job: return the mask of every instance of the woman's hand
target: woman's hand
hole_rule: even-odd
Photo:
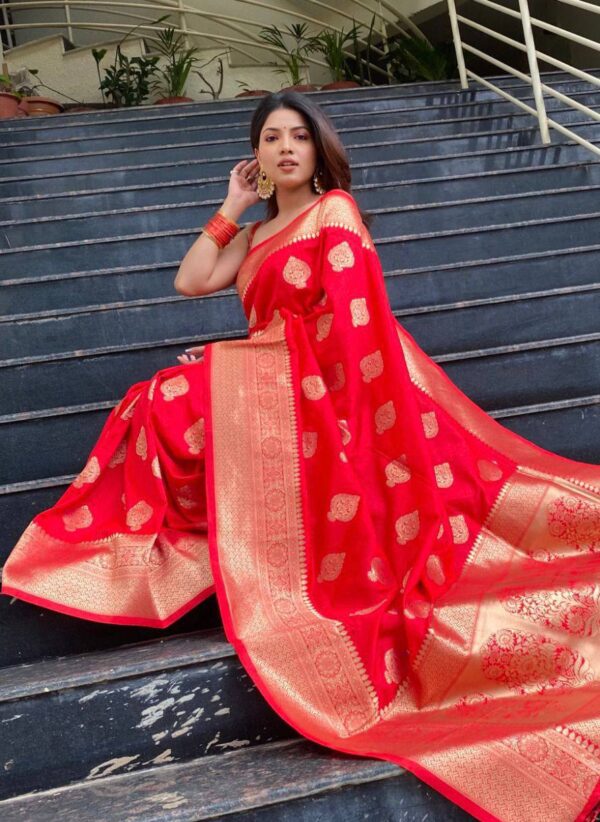
[[[178,355],[177,358],[181,364],[190,364],[201,361],[203,359],[201,355],[205,347],[206,346],[202,345],[185,349],[186,353],[181,355]]]
[[[253,205],[259,202],[260,198],[257,192],[257,181],[259,170],[258,160],[256,158],[252,160],[242,160],[233,167],[232,171],[237,172],[231,174],[229,184],[227,198],[233,201],[243,204],[244,209]]]

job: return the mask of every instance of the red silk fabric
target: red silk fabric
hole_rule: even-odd
[[[301,734],[340,751],[388,759],[409,769],[481,820],[583,822],[600,800],[600,468],[551,454],[504,428],[463,395],[392,316],[376,249],[351,195],[337,188],[325,194],[281,231],[250,249],[236,282],[249,323],[248,339],[207,344],[204,362],[168,369],[133,387],[109,419],[80,477],[54,508],[35,517],[5,565],[2,592],[89,619],[159,626],[168,624],[216,589],[227,635],[267,701]]]

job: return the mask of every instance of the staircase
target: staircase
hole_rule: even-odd
[[[3,121],[0,127],[0,566],[32,516],[55,502],[82,467],[111,408],[131,384],[173,364],[186,345],[247,336],[247,325],[235,288],[193,300],[176,294],[172,283],[180,261],[206,221],[225,198],[231,165],[251,155],[247,130],[257,99],[243,99]],[[350,153],[356,201],[377,215],[370,227],[384,268],[391,305],[400,322],[466,394],[506,427],[558,454],[591,463],[600,462],[600,167],[590,152],[552,132],[552,146],[542,146],[535,120],[484,87],[462,91],[450,81],[311,94],[334,120]],[[298,736],[265,702],[224,637],[214,596],[165,630],[117,626],[76,619],[3,596],[0,600],[0,762],[0,815],[4,822],[76,819],[80,822],[201,820],[226,816],[229,822],[263,820],[434,820],[452,822],[473,818],[394,764],[336,753]],[[549,97],[549,115],[598,144],[600,125]],[[553,71],[542,80],[589,106],[600,108],[600,90]],[[530,89],[511,76],[493,80],[532,105]],[[261,203],[243,215],[248,222],[264,216]]]

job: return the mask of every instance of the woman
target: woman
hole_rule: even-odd
[[[504,428],[464,395],[393,317],[375,245],[350,192],[350,169],[338,136],[321,110],[298,93],[280,93],[262,99],[250,127],[255,160],[234,166],[226,200],[183,259],[174,286],[185,295],[207,294],[235,283],[250,325],[248,338],[202,345],[179,357],[180,363],[132,386],[108,419],[83,471],[54,507],[34,517],[5,565],[2,593],[80,617],[107,622],[164,627],[216,590],[227,636],[267,701],[301,734],[339,751],[396,761],[482,820],[542,822],[592,819],[600,798],[600,468],[554,455]],[[268,199],[267,219],[241,231],[235,220],[260,197]]]

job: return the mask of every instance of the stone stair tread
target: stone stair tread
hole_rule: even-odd
[[[267,743],[249,748],[134,772],[83,781],[45,791],[33,792],[0,802],[0,813],[4,822],[45,822],[59,818],[64,822],[113,822],[117,819],[133,822],[190,822],[218,818],[229,819],[231,815],[254,811],[283,810],[285,803],[325,796],[330,792],[372,783],[395,782],[399,800],[394,813],[402,813],[402,819],[415,820],[424,818],[448,822],[474,818],[437,794],[434,800],[440,813],[432,817],[430,800],[435,793],[421,784],[401,767],[385,760],[355,756],[326,748],[306,738]],[[366,818],[344,815],[346,820]]]
[[[179,667],[206,663],[235,655],[233,648],[226,638],[223,629],[210,629],[184,635],[120,646],[107,650],[45,659],[36,662],[3,667],[0,679],[0,703],[72,688],[93,685],[108,679],[114,681],[127,677],[155,672],[160,672]]]

